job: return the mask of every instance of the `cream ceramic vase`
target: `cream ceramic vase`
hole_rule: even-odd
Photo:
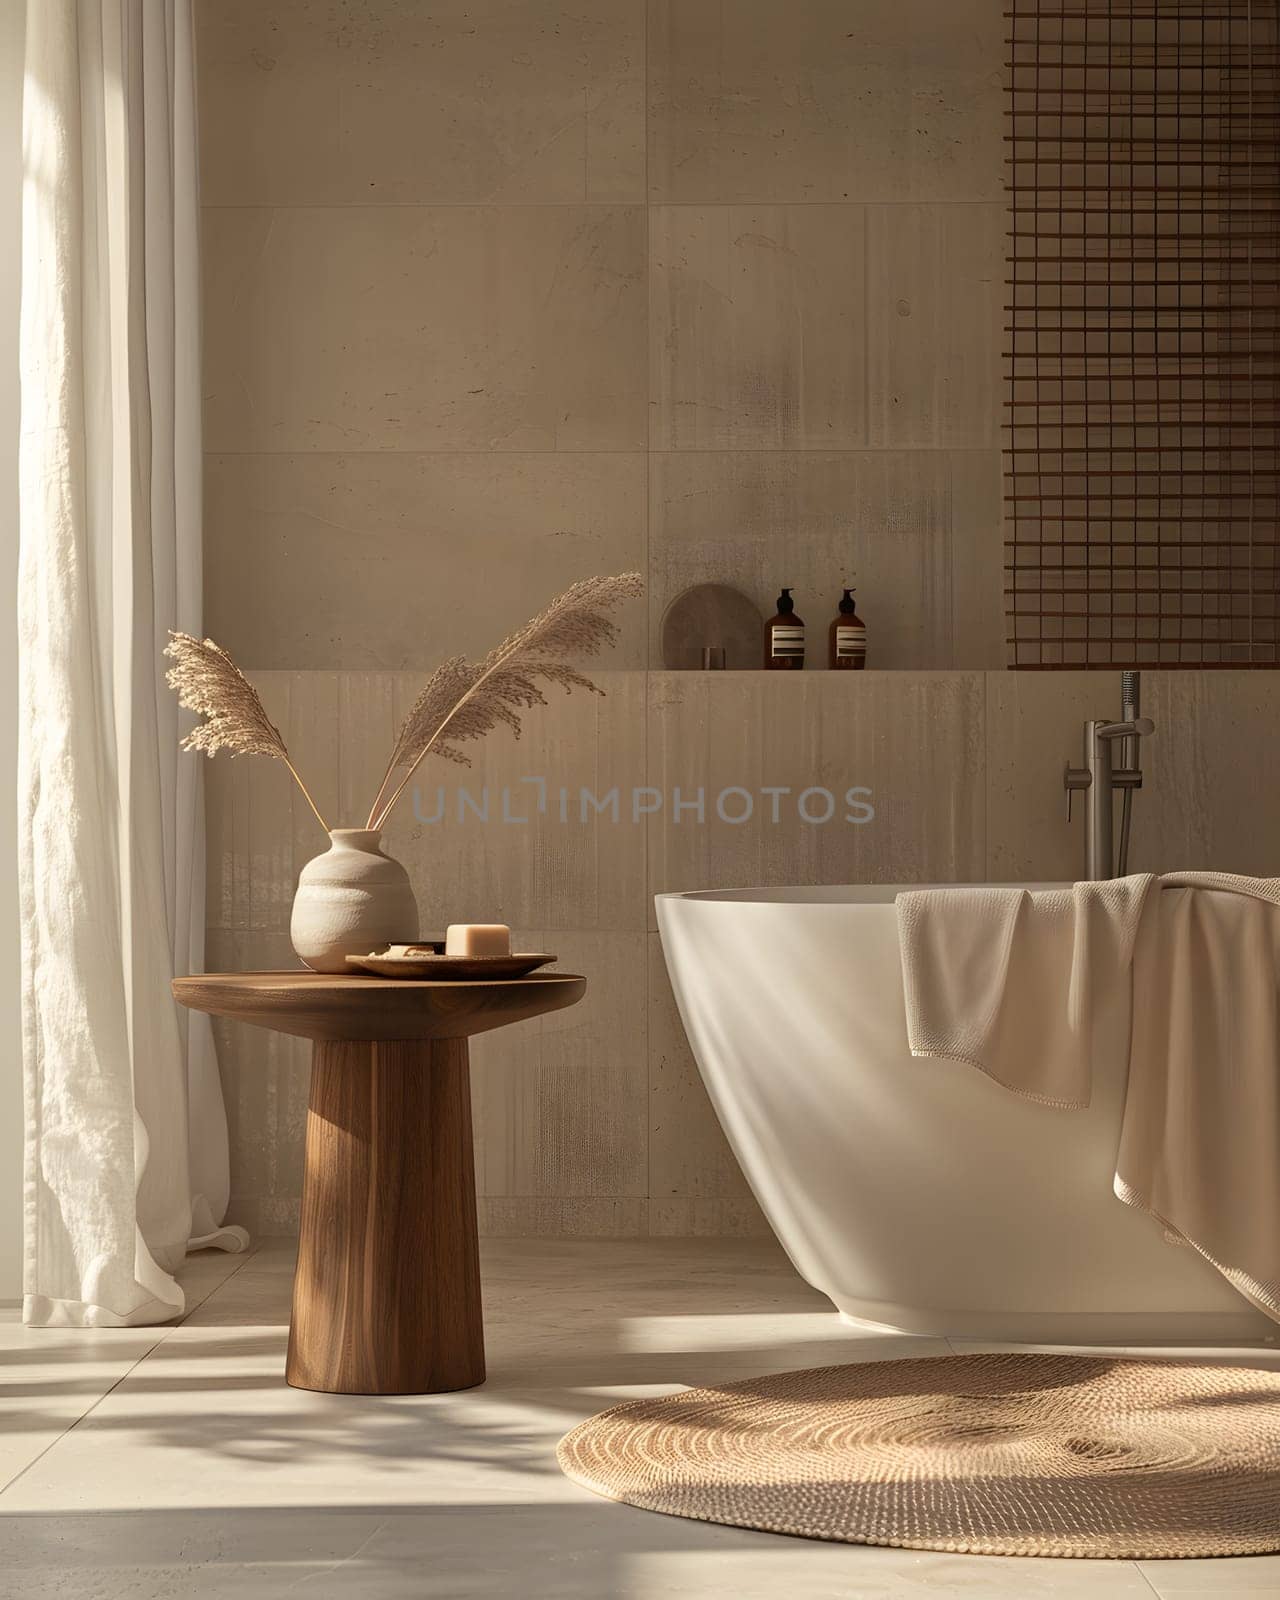
[[[330,832],[330,849],[308,862],[301,871],[292,909],[290,936],[295,951],[307,967],[319,973],[350,973],[345,956],[365,954],[385,944],[414,942],[419,936],[418,910],[406,868],[379,850],[380,829],[335,829]]]

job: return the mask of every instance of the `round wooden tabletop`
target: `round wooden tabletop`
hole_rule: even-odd
[[[586,980],[580,975],[552,972],[505,980],[435,981],[321,974],[297,970],[195,975],[172,980],[174,998],[189,1008],[314,1040],[422,1040],[465,1037],[576,1004],[585,992]]]

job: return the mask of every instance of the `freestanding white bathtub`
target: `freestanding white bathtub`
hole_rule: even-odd
[[[915,1333],[1055,1343],[1275,1343],[1280,1328],[1245,1302],[1189,1248],[1168,1244],[1158,1223],[1119,1202],[1111,1190],[1127,1064],[1129,1005],[1121,999],[1096,1019],[1094,1101],[1085,1112],[1046,1108],[1011,1093],[966,1064],[912,1058],[907,1047],[893,885],[699,892],[657,896],[658,921],[671,980],[692,1049],[725,1132],[764,1212],[799,1272],[849,1317]]]

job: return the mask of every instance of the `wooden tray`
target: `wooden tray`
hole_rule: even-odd
[[[348,965],[383,977],[448,981],[475,979],[503,980],[521,977],[557,959],[553,954],[527,952],[491,957],[456,957],[426,947],[411,954],[398,955],[371,953],[366,956],[346,956]]]

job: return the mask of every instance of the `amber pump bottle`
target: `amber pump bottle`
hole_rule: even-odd
[[[829,628],[829,667],[833,670],[860,670],[865,668],[867,647],[866,626],[857,614],[853,589],[845,587],[837,614]]]
[[[769,670],[803,670],[805,660],[805,624],[795,612],[790,588],[784,588],[778,598],[776,615],[766,624],[764,639],[764,669]]]

